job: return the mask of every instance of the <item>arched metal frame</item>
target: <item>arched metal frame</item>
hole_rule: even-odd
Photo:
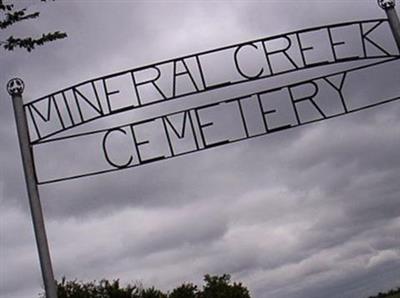
[[[325,65],[344,63],[352,61],[370,60],[372,64],[379,58],[386,59],[399,57],[399,53],[391,53],[378,44],[368,38],[368,35],[381,25],[387,23],[388,19],[376,19],[351,22],[315,27],[291,32],[270,37],[253,40],[233,45],[162,61],[148,65],[100,77],[86,81],[50,94],[28,103],[24,105],[25,111],[28,117],[32,120],[34,130],[37,136],[35,139],[31,140],[32,144],[36,144],[53,137],[60,133],[104,117],[156,104],[210,91],[220,88],[224,88],[251,81],[260,80],[301,70],[314,68]],[[141,103],[139,99],[137,104],[113,111],[106,112],[101,107],[100,101],[96,87],[96,83],[104,86],[105,92],[107,92],[106,81],[107,80],[127,75],[132,77],[133,84],[135,84],[134,73],[149,69],[156,69],[161,65],[169,63],[175,64],[179,61],[184,63],[186,59],[195,59],[199,63],[202,56],[228,50],[237,50],[242,47],[273,40],[284,39],[288,41],[290,47],[291,39],[287,37],[292,35],[295,39],[300,40],[300,34],[321,30],[326,30],[330,38],[331,46],[333,53],[335,44],[332,37],[332,31],[336,28],[344,27],[353,25],[359,26],[359,31],[362,39],[365,39],[363,45],[364,57],[349,57],[345,59],[340,59],[336,58],[332,61],[326,61],[322,63],[311,64],[307,64],[303,52],[302,57],[304,64],[301,66],[294,64],[293,69],[269,74],[259,74],[251,78],[247,77],[237,81],[229,82],[214,86],[209,86],[202,89],[152,101],[149,103]],[[41,104],[47,105],[48,111],[50,114],[50,108],[55,97],[65,97],[68,92],[74,95],[77,103],[77,97],[83,98],[85,97],[78,88],[86,87],[93,89],[96,96],[96,100],[98,104],[98,116],[86,119],[82,115],[81,107],[77,104],[76,106],[82,118],[68,127],[63,123],[60,129],[44,134],[40,130],[36,124],[34,114],[39,114],[36,105]],[[366,47],[367,42],[378,49],[381,55],[368,55]],[[67,104],[67,113],[73,123],[71,112]],[[374,25],[367,30],[363,27],[366,25]],[[58,116],[61,118],[59,108],[56,104]],[[200,72],[205,86],[204,73]],[[39,115],[43,120],[47,120],[45,116]],[[137,95],[137,86],[134,85],[136,93]],[[47,119],[51,116],[48,114]],[[235,61],[237,67],[237,61]]]

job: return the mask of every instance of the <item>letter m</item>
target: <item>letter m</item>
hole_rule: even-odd
[[[38,140],[39,140],[51,134],[59,131],[65,129],[65,125],[62,119],[60,111],[54,96],[50,96],[41,100],[31,103],[26,106],[29,111],[30,116],[37,135]],[[56,115],[53,114],[56,113]]]
[[[167,116],[162,117],[162,119],[164,126],[165,132],[167,137],[171,152],[174,156],[175,152],[175,151],[172,144],[171,137],[169,132],[170,128],[179,140],[184,140],[187,129],[189,126],[191,129],[191,135],[189,138],[193,139],[193,140],[198,151],[199,147],[195,134],[195,132],[192,119],[190,113],[190,111],[186,111],[182,113],[179,113],[179,116],[183,114],[183,118],[181,122],[181,127],[180,132]],[[189,119],[189,122],[186,120]]]
[[[168,118],[167,116],[166,116],[162,118],[165,125],[167,127],[166,123],[170,127],[178,138],[181,139],[185,137],[186,125],[186,121],[188,116],[190,119],[190,116],[189,111],[185,111],[183,117],[182,128],[180,134],[178,131]]]

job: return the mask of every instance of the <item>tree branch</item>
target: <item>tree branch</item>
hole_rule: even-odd
[[[29,14],[25,14],[26,10],[27,9],[24,9],[20,10],[12,12],[8,12],[5,14],[6,16],[4,20],[2,21],[0,21],[0,29],[4,29],[14,24],[15,23],[22,21],[22,20],[31,19],[37,18],[40,14],[41,13],[37,12]]]
[[[4,49],[11,51],[15,49],[16,48],[23,48],[27,50],[29,52],[35,48],[36,46],[40,46],[45,44],[45,43],[60,39],[66,38],[67,34],[63,32],[56,31],[56,32],[44,34],[39,38],[33,39],[35,38],[30,37],[22,38],[16,38],[12,36],[11,36],[4,42],[0,42],[3,45]]]
[[[7,4],[9,5],[3,4],[2,0],[0,0],[0,10],[5,11],[11,11],[13,9],[14,5],[12,4]]]

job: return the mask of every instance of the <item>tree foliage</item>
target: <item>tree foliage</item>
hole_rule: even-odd
[[[169,293],[165,293],[153,287],[145,288],[139,285],[128,285],[122,288],[118,280],[110,281],[105,280],[89,282],[68,281],[64,278],[57,284],[58,298],[250,298],[249,291],[240,283],[231,283],[230,275],[225,274],[221,276],[213,276],[207,275],[203,278],[205,283],[201,291],[197,286],[191,283],[185,283],[174,289]],[[44,298],[44,292],[39,297]]]
[[[371,298],[400,298],[400,286],[399,288],[390,290],[389,292],[385,293],[379,293],[378,295],[370,297]]]
[[[204,280],[206,283],[201,294],[198,296],[201,298],[250,298],[249,291],[244,287],[243,287],[241,283],[235,283],[231,284],[230,279],[230,275],[226,274],[220,276],[215,276],[205,275]]]
[[[14,37],[12,34],[4,39],[0,39],[0,45],[5,49],[11,51],[17,48],[21,48],[26,50],[29,52],[33,50],[36,46],[40,46],[46,43],[65,38],[68,36],[65,32],[55,31],[54,32],[44,33],[40,36],[34,37]],[[15,5],[16,0],[13,1],[9,0],[0,0],[0,28],[1,32],[5,31],[17,23],[38,18],[40,16],[40,12],[29,12],[27,8],[18,9]],[[42,2],[46,2],[46,0],[39,0]]]
[[[68,281],[64,278],[57,284],[58,298],[251,298],[248,289],[240,283],[235,282],[232,284],[230,275],[226,274],[220,276],[204,275],[204,285],[200,291],[196,285],[189,283],[185,283],[177,287],[167,294],[153,287],[144,288],[140,285],[127,285],[122,288],[118,279],[111,282],[107,280],[88,282]],[[386,293],[380,293],[377,295],[368,298],[400,298],[400,288],[396,288]],[[39,298],[44,298],[46,294],[42,293]]]
[[[192,283],[186,283],[188,284],[183,284],[180,286],[176,288],[170,293],[168,298],[195,298],[199,297],[199,293],[196,285],[190,284]]]

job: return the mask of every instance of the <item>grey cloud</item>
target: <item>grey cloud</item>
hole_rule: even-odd
[[[204,273],[229,273],[249,286],[255,298],[318,297],[364,297],[399,285],[399,184],[398,131],[400,112],[397,102],[355,114],[160,163],[118,173],[40,187],[56,275],[81,279],[120,278],[124,281],[141,280],[146,284],[171,289],[180,282],[189,281],[199,282]],[[55,26],[70,33],[68,39],[25,55],[21,52],[5,53],[1,63],[0,83],[4,86],[9,76],[20,75],[27,81],[26,101],[89,78],[185,54],[301,28],[353,19],[384,17],[374,2],[281,2],[214,2],[192,2],[183,5],[136,2],[128,5],[64,3],[53,4],[43,12],[43,21],[31,30],[39,32]],[[1,272],[1,291],[11,297],[27,297],[39,291],[41,284],[15,132],[15,127],[8,96],[2,88],[0,109],[2,208],[7,215],[0,217],[8,222],[1,225],[2,265],[6,264],[7,272]],[[371,91],[360,83],[350,91],[349,98],[362,98]],[[57,167],[69,167],[73,161],[48,159]],[[387,73],[395,83],[397,73],[395,68],[387,68]],[[18,287],[21,281],[32,280],[24,289]],[[27,22],[19,31],[29,30]]]

